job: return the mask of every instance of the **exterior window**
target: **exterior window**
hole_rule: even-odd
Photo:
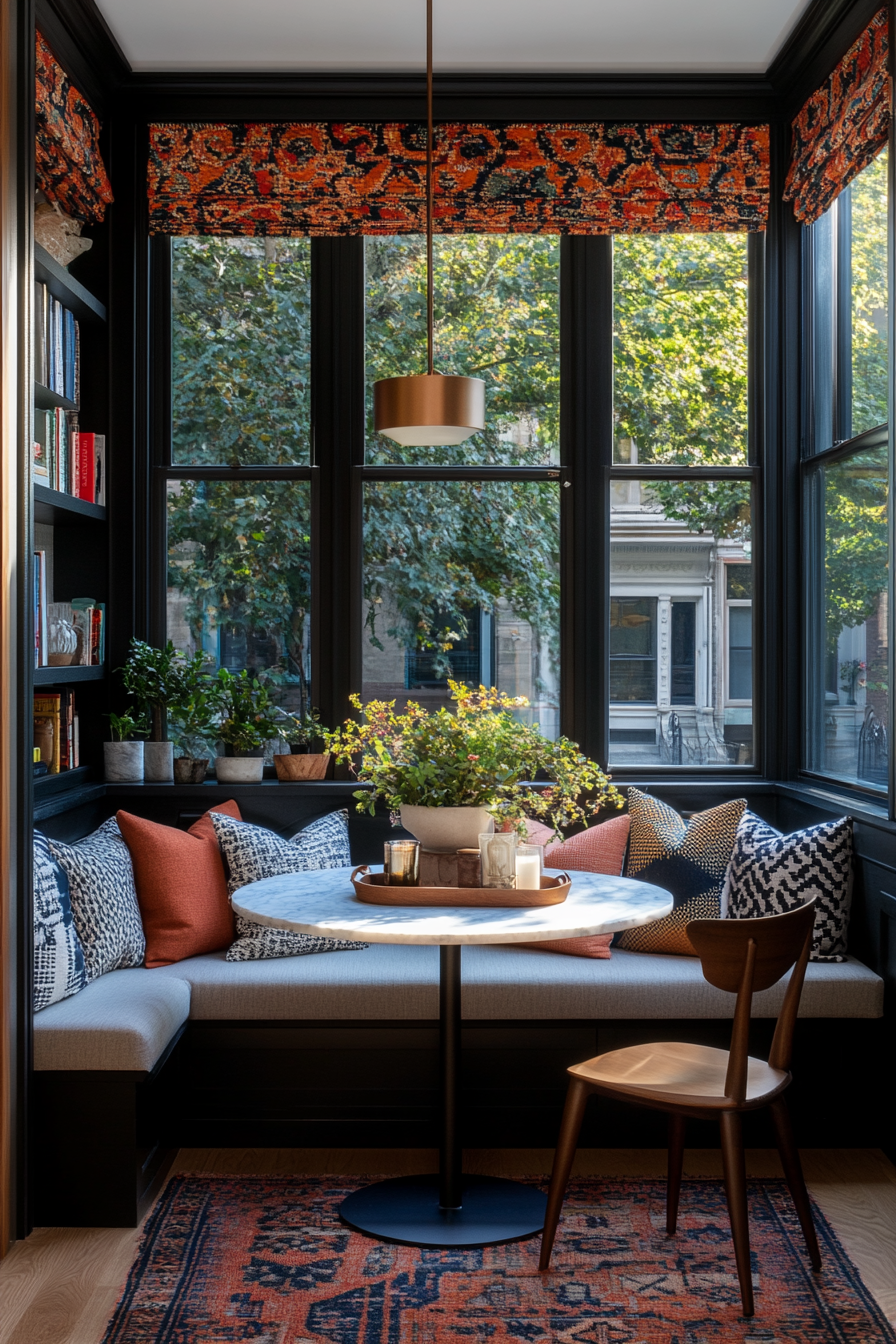
[[[888,312],[887,151],[883,151],[804,234],[812,327],[807,389],[812,453],[803,463],[807,554],[804,766],[807,770],[867,789],[887,791],[890,723],[889,703],[888,560],[889,460],[887,417]]]
[[[676,705],[691,705],[695,703],[696,678],[696,603],[692,601],[675,601],[671,607],[671,704]]]
[[[372,429],[372,384],[380,378],[423,368],[425,359],[425,249],[421,237],[368,237],[365,241],[367,436],[363,484],[362,699],[417,700],[433,709],[449,703],[448,679],[493,686],[530,702],[519,714],[553,738],[559,733],[560,488],[551,466],[559,462],[559,247],[557,238],[539,236],[463,235],[435,239],[435,363],[439,371],[482,377],[486,383],[487,429],[455,447],[401,447]],[[377,467],[391,468],[390,479],[377,479]],[[490,468],[490,480],[477,477],[477,467]],[[456,479],[457,466],[470,469],[463,479]],[[427,479],[414,475],[425,466]]]
[[[611,600],[610,633],[611,701],[625,702],[656,703],[656,616],[657,602],[655,598]]]

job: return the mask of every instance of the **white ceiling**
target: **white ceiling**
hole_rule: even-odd
[[[434,0],[434,64],[438,71],[701,72],[764,73],[807,5],[809,0]],[[96,0],[134,70],[279,70],[400,71],[421,69],[424,64],[425,5],[422,0]]]

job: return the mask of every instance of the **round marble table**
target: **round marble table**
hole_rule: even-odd
[[[380,1182],[351,1194],[341,1205],[340,1215],[350,1227],[388,1241],[430,1248],[471,1248],[504,1243],[537,1234],[543,1227],[545,1196],[535,1188],[507,1180],[463,1175],[458,1110],[461,1019],[461,950],[463,944],[513,944],[615,932],[642,925],[669,914],[674,901],[664,889],[631,879],[575,872],[567,900],[560,905],[532,908],[480,907],[405,907],[372,905],[359,901],[350,882],[351,867],[268,878],[238,889],[232,900],[234,911],[257,923],[313,935],[382,943],[436,944],[440,946],[440,1053],[442,1117],[439,1176],[407,1177]]]

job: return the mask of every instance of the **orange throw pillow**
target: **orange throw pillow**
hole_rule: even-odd
[[[235,931],[222,860],[209,811],[186,832],[119,811],[116,818],[132,858],[137,896],[146,940],[145,965],[150,968],[166,965],[229,946],[234,941]],[[235,801],[228,801],[210,809],[242,820],[240,811]]]
[[[545,866],[554,869],[591,872],[613,876],[621,876],[629,834],[630,818],[625,814],[590,828],[564,841],[549,845],[545,851]],[[613,934],[606,934],[519,944],[529,948],[598,959],[609,959]]]

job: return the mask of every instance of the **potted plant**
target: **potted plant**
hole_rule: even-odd
[[[219,782],[259,782],[263,777],[265,747],[268,741],[279,736],[282,717],[266,686],[244,670],[236,677],[226,669],[219,669],[215,679],[221,707],[217,735],[225,747],[226,755],[216,757],[215,768]]]
[[[141,721],[127,712],[121,715],[111,712],[108,716],[113,740],[104,743],[104,767],[105,779],[110,782],[142,782],[144,778],[144,741],[136,738],[136,734],[146,731]]]
[[[273,761],[280,781],[295,780],[321,779],[325,777],[330,758],[330,752],[313,752],[312,747],[329,731],[321,725],[319,710],[313,708],[300,715],[286,715],[287,723],[281,727],[281,735],[289,741],[291,754],[276,754]]]
[[[413,701],[398,715],[394,702],[371,702],[363,707],[357,694],[350,699],[362,717],[325,736],[335,760],[348,763],[357,778],[373,787],[355,794],[359,810],[373,814],[380,799],[426,849],[449,850],[478,846],[478,836],[495,825],[523,830],[527,815],[547,821],[559,835],[560,828],[585,820],[606,805],[621,806],[623,800],[601,768],[582,755],[576,744],[563,737],[551,742],[534,726],[519,722],[511,712],[528,704],[524,697],[512,698],[494,688],[473,690],[458,682],[448,681],[455,711],[444,708],[432,714]]]
[[[199,651],[190,659],[184,658],[179,670],[176,692],[168,704],[168,716],[180,754],[173,758],[174,782],[183,784],[203,782],[210,764],[209,744],[217,738],[222,703],[219,681],[210,676],[208,669],[209,660],[205,652]]]
[[[178,696],[184,657],[169,640],[163,648],[156,648],[143,641],[132,639],[126,664],[121,670],[124,686],[148,718],[150,725],[149,740],[145,743],[144,758],[145,780],[156,782],[170,782],[173,778],[173,745],[168,739],[168,717],[170,704]]]

